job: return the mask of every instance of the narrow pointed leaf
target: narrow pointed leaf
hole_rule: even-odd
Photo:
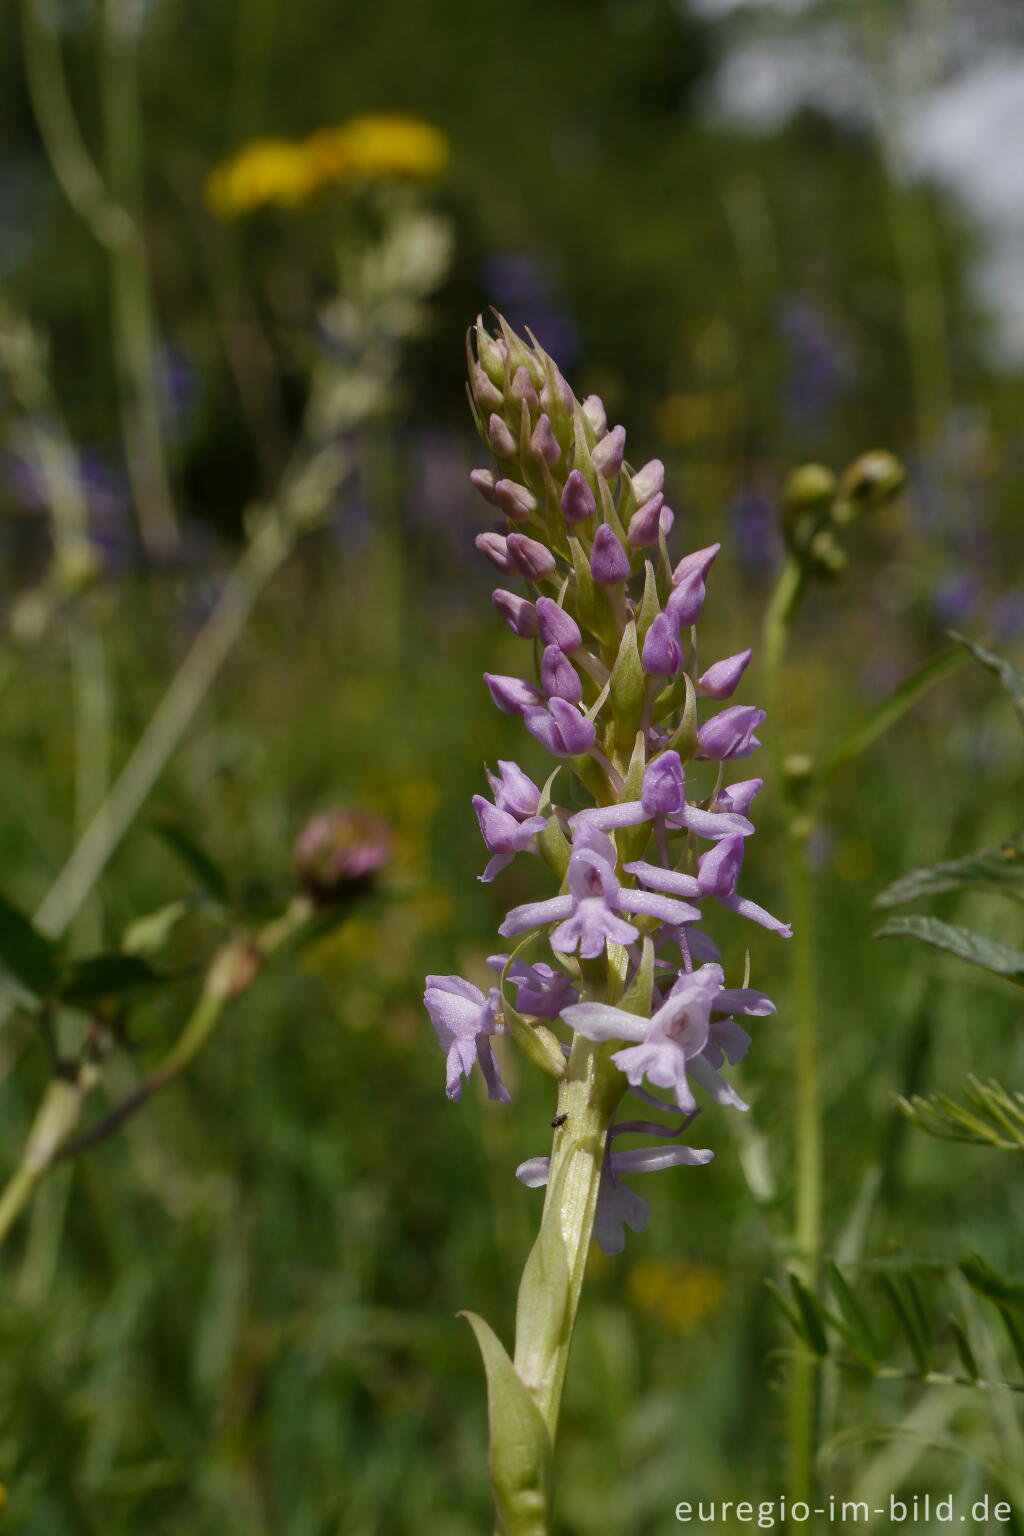
[[[874,936],[879,939],[910,937],[951,954],[990,973],[1004,977],[1018,985],[1024,985],[1024,952],[983,936],[961,926],[948,924],[937,919],[915,915],[890,918]]]
[[[501,1530],[508,1536],[546,1536],[549,1526],[552,1485],[552,1449],[550,1437],[539,1409],[522,1382],[508,1354],[488,1324],[476,1314],[466,1311],[460,1313],[473,1329],[486,1371],[490,1433],[489,1465],[493,1492]]]
[[[789,1278],[790,1286],[803,1323],[805,1336],[814,1352],[820,1358],[825,1359],[830,1351],[823,1313],[819,1300],[799,1279],[795,1274],[790,1273]]]
[[[817,777],[818,787],[824,787],[851,761],[869,747],[906,713],[929,688],[963,664],[963,653],[954,649],[941,653],[925,662],[864,718],[847,739],[822,765]]]
[[[968,1376],[973,1380],[978,1380],[981,1374],[972,1348],[965,1329],[956,1317],[950,1313],[948,1320],[949,1325],[959,1357]]]
[[[1004,895],[1024,903],[1024,836],[1007,841],[998,848],[985,850],[965,857],[910,871],[891,884],[875,897],[875,907],[890,907],[924,897],[956,890],[975,890]]]
[[[203,892],[218,905],[231,906],[230,886],[226,876],[217,863],[181,825],[169,819],[163,819],[152,823],[152,829],[164,844],[189,871]]]
[[[950,636],[969,651],[983,666],[997,676],[1010,697],[1019,721],[1024,727],[1024,676],[1008,661],[956,631],[950,630]]]
[[[828,1261],[826,1269],[830,1288],[844,1320],[851,1342],[867,1363],[877,1363],[878,1346],[866,1316],[850,1285],[834,1261]]]
[[[909,1304],[897,1281],[889,1275],[883,1274],[880,1278],[884,1290],[903,1333],[920,1376],[927,1375],[930,1368],[930,1354],[927,1337],[922,1337],[915,1312]]]

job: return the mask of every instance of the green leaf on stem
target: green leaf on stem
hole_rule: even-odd
[[[961,926],[948,924],[937,919],[915,915],[890,918],[876,934],[876,938],[912,937],[1019,985],[1024,985],[1024,952],[983,936]]]
[[[180,973],[171,975],[157,971],[142,955],[113,952],[108,954],[99,954],[69,963],[61,972],[54,993],[67,1007],[90,1010],[105,1002],[119,1000],[130,994],[171,985],[180,978]]]
[[[965,659],[961,651],[953,649],[932,657],[914,672],[862,720],[846,740],[822,765],[817,778],[818,788],[827,786],[847,764],[873,744],[913,706],[928,689],[962,665]]]
[[[153,831],[167,847],[189,871],[205,895],[218,905],[230,906],[232,901],[229,883],[224,871],[200,844],[176,822],[168,819],[162,819],[151,823]]]
[[[490,1431],[489,1469],[499,1523],[506,1536],[545,1536],[549,1529],[553,1484],[553,1456],[551,1438],[539,1409],[521,1380],[509,1356],[489,1325],[473,1311],[460,1312],[472,1328],[483,1360],[487,1380],[488,1412]]]
[[[4,897],[0,895],[0,967],[35,998],[44,999],[52,995],[56,984],[59,964],[58,949],[54,942],[36,928],[30,919]]]
[[[1024,903],[1024,837],[1017,837],[1004,843],[998,848],[910,871],[899,878],[876,896],[874,904],[879,907],[895,906],[922,897],[958,890],[974,890],[1005,895]]]
[[[1008,661],[957,631],[949,630],[950,637],[967,650],[988,670],[997,677],[1010,696],[1018,720],[1024,727],[1024,676]]]

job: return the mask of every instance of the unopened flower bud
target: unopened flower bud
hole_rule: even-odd
[[[902,489],[905,479],[905,472],[901,463],[893,454],[883,450],[875,450],[862,455],[850,465],[843,475],[839,485],[839,495],[832,514],[837,522],[850,522],[859,512],[879,505],[898,493]]]
[[[783,494],[781,509],[781,522],[784,535],[791,548],[798,552],[805,550],[821,521],[831,510],[837,487],[835,475],[828,467],[818,464],[807,464],[794,469],[788,478]]]
[[[529,707],[523,711],[523,718],[528,730],[552,755],[560,757],[574,756],[589,750],[596,738],[596,730],[593,724],[572,705],[556,696],[549,701],[547,708],[540,706]]]
[[[538,613],[533,603],[515,594],[502,589],[496,589],[492,595],[492,601],[510,629],[521,638],[532,638],[538,635]]]
[[[522,534],[515,533],[508,535],[507,544],[508,552],[515,568],[528,580],[536,582],[553,573],[556,568],[556,561],[550,550],[543,544]]]
[[[593,466],[606,480],[613,480],[621,470],[625,448],[626,438],[625,429],[620,425],[610,430],[595,446],[591,454]]]
[[[538,505],[537,498],[524,486],[515,481],[506,478],[495,481],[495,502],[512,522],[527,521],[536,512]]]
[[[476,345],[476,357],[485,374],[493,385],[501,386],[504,380],[506,345],[503,338],[490,336],[485,327],[481,316],[478,316],[474,330]]]
[[[829,529],[825,528],[819,531],[811,540],[808,551],[809,558],[817,572],[826,578],[834,578],[839,576],[848,565],[848,556]]]
[[[591,572],[595,581],[603,585],[615,585],[627,581],[630,571],[629,559],[621,543],[609,525],[603,524],[596,530],[591,556]]]
[[[641,505],[659,492],[663,491],[665,471],[663,461],[653,458],[632,476],[632,487],[637,506]]]
[[[495,506],[500,506],[495,490],[495,477],[490,470],[475,468],[470,473],[470,481],[487,502]]]
[[[535,415],[539,408],[539,400],[528,371],[525,366],[519,366],[513,375],[509,390],[510,397],[518,405],[525,400],[531,416]]]
[[[723,700],[729,698],[735,690],[752,656],[752,650],[748,649],[712,665],[697,681],[696,688],[698,694],[717,700]]]
[[[569,660],[558,646],[553,644],[547,646],[543,653],[541,663],[541,680],[544,691],[549,697],[557,697],[565,700],[572,704],[577,704],[582,700],[583,692],[581,680]]]
[[[665,611],[680,630],[697,622],[706,594],[704,579],[720,548],[720,544],[716,543],[682,558],[673,572],[673,589],[668,598]]]
[[[525,709],[542,702],[543,696],[536,686],[522,679],[508,676],[484,673],[483,678],[497,709],[510,714],[522,714]]]
[[[517,442],[512,432],[504,420],[497,413],[492,413],[489,419],[487,434],[489,444],[498,458],[511,458],[517,453]]]
[[[579,626],[573,618],[551,598],[542,595],[536,601],[536,615],[541,639],[549,646],[556,646],[564,652],[571,653],[582,646],[582,636]]]
[[[508,551],[508,542],[505,536],[494,532],[485,532],[475,537],[475,546],[502,574],[509,574],[517,569]]]
[[[658,546],[661,522],[661,515],[664,499],[662,492],[657,492],[638,508],[630,520],[627,533],[628,542],[634,547],[643,548],[653,548]]]
[[[561,508],[566,522],[570,524],[585,521],[596,513],[596,501],[590,486],[580,469],[573,469],[568,475],[561,499]]]
[[[644,671],[650,676],[663,677],[673,677],[678,673],[682,664],[682,649],[678,636],[678,628],[666,614],[662,613],[654,619],[644,639],[641,658]]]
[[[598,395],[592,394],[583,401],[581,409],[584,417],[599,439],[607,430],[607,417],[603,402]]]
[[[296,839],[293,849],[293,863],[298,884],[318,904],[329,904],[354,896],[367,887],[372,878],[389,859],[391,851],[391,829],[380,817],[368,811],[345,807],[339,807],[317,814],[309,820]]]
[[[481,366],[476,363],[471,375],[473,397],[481,412],[488,415],[501,409],[503,398],[502,392],[489,378]]]
[[[530,448],[537,457],[542,459],[552,468],[560,460],[562,450],[554,434],[549,417],[545,414],[541,414],[530,437]]]
[[[704,723],[698,730],[696,756],[700,759],[723,760],[749,756],[761,743],[752,733],[765,717],[765,711],[750,706],[730,706]]]

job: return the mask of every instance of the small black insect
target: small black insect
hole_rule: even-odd
[[[565,1124],[568,1118],[567,1113],[561,1113],[554,1118],[551,1122],[552,1128],[558,1128]]]

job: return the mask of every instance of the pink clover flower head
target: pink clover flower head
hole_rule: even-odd
[[[446,1092],[449,1099],[456,1100],[461,1096],[462,1078],[468,1078],[474,1066],[479,1064],[490,1099],[508,1103],[510,1096],[502,1080],[490,1037],[504,1031],[498,1020],[498,991],[493,987],[486,995],[477,987],[457,975],[431,975],[426,978],[424,1001],[442,1049],[446,1054]]]

